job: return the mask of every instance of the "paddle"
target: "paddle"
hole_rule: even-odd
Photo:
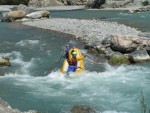
[[[63,57],[65,51],[63,51],[62,54],[59,59],[56,63],[60,63],[60,62]]]
[[[99,64],[101,63],[99,62],[87,55],[84,55],[93,61],[94,63]]]

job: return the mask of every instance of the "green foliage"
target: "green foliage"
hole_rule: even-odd
[[[143,1],[142,0],[142,5],[145,6],[149,5],[149,1],[147,0]]]
[[[17,5],[21,4],[28,5],[29,0],[0,0],[0,5]]]

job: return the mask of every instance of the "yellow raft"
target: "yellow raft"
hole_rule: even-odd
[[[76,73],[80,73],[84,71],[85,70],[84,65],[84,60],[85,56],[81,53],[80,49],[76,48],[72,48],[71,50],[70,48],[68,55],[69,53],[69,60],[73,59],[72,58],[72,53],[71,55],[72,51],[73,51],[77,53],[76,60],[77,58],[77,68],[75,72]],[[67,60],[65,58],[62,66],[61,71],[63,73],[69,72],[68,71],[68,69],[69,65]]]

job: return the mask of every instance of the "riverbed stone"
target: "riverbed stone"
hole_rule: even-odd
[[[21,19],[25,17],[26,16],[26,12],[22,10],[17,10],[19,11],[11,11],[7,13],[4,13],[2,19],[3,22],[12,22],[18,19]]]
[[[96,113],[96,111],[91,108],[87,106],[81,105],[75,105],[77,106],[73,106],[71,109],[71,113]]]
[[[8,58],[5,58],[0,56],[0,66],[11,66],[11,64]]]
[[[143,50],[137,50],[129,54],[129,57],[132,62],[138,62],[143,61],[150,60],[150,58],[149,54],[148,54],[146,49],[141,49]]]
[[[112,66],[113,65],[128,64],[130,63],[130,62],[127,56],[126,56],[122,54],[114,54],[110,57],[109,62]]]

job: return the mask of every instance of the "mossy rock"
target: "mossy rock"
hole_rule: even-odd
[[[11,64],[8,58],[1,58],[0,56],[0,66],[11,66]]]
[[[121,54],[115,54],[111,56],[109,60],[109,63],[112,65],[116,65],[125,64],[129,64],[130,62],[128,58],[128,57],[125,56]]]

